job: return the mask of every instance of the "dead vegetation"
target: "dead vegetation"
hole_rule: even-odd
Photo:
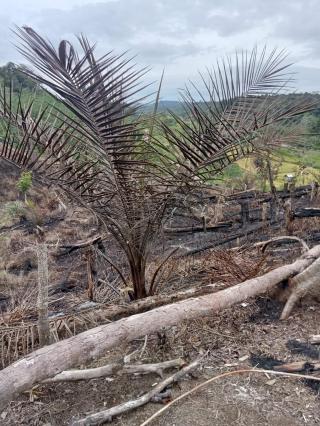
[[[271,193],[246,190],[240,193],[205,188],[205,183],[234,161],[277,142],[296,136],[285,132],[278,124],[311,109],[311,104],[283,105],[274,94],[286,84],[282,53],[253,52],[237,58],[235,64],[225,61],[204,81],[206,96],[218,102],[197,103],[187,87],[184,95],[186,118],[172,116],[180,130],[175,132],[153,113],[148,124],[137,121],[138,103],[132,99],[132,86],[142,71],[133,71],[119,55],[94,58],[94,49],[83,35],[79,39],[81,50],[78,56],[70,42],[62,41],[56,50],[30,28],[17,29],[22,45],[21,50],[34,66],[34,71],[25,71],[59,98],[66,110],[59,110],[57,120],[41,108],[35,121],[32,98],[22,105],[22,93],[18,94],[18,108],[11,102],[12,88],[3,87],[0,97],[0,115],[7,128],[1,144],[1,173],[9,187],[0,194],[3,205],[0,222],[0,355],[2,366],[0,373],[0,417],[8,424],[100,424],[109,420],[119,424],[263,424],[262,417],[268,411],[268,424],[318,423],[320,417],[315,409],[319,392],[318,308],[320,247],[317,243],[320,210],[316,185],[277,191],[273,185],[271,165],[266,156],[266,178],[270,181]],[[202,392],[194,407],[185,407],[198,391]],[[154,403],[169,404],[155,415]],[[174,374],[163,377],[168,368],[179,368]],[[181,384],[182,392],[176,399],[177,383]],[[18,174],[11,163],[23,169]],[[161,137],[152,134],[155,126]]]

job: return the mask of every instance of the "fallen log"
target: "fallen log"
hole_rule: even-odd
[[[177,302],[194,297],[211,294],[212,293],[217,292],[216,284],[215,283],[204,286],[194,287],[187,290],[166,294],[152,296],[129,303],[106,305],[100,308],[96,308],[91,311],[95,321],[98,322],[113,321],[136,314],[142,313],[161,306]]]
[[[154,388],[140,397],[134,400],[128,401],[119,405],[113,407],[109,409],[105,410],[89,415],[83,419],[77,420],[71,423],[72,426],[91,426],[100,425],[106,422],[110,422],[116,416],[120,415],[144,405],[150,401],[156,396],[162,392],[165,388],[172,384],[177,382],[189,373],[196,369],[199,365],[202,358],[199,358],[190,364],[186,366],[179,371],[173,375],[165,379],[154,387]]]
[[[80,333],[85,330],[125,317],[135,314],[141,313],[163,305],[180,301],[189,298],[212,293],[217,291],[217,283],[213,283],[205,286],[200,286],[173,293],[156,295],[128,303],[110,304],[86,303],[76,307],[71,311],[67,313],[59,312],[50,317],[50,337],[52,342],[64,339]],[[3,313],[0,319],[0,340],[3,343],[0,347],[0,369],[6,367],[18,359],[37,349],[38,347],[38,331],[36,319],[32,320],[27,318],[23,318],[23,324],[21,324],[21,320],[11,319],[9,314]]]
[[[298,208],[300,209],[296,209],[293,213],[293,217],[298,218],[318,217],[320,216],[320,208]]]
[[[262,276],[251,279],[213,294],[192,298],[158,308],[91,329],[62,341],[39,349],[4,369],[0,373],[0,410],[19,393],[31,388],[35,384],[43,381],[73,367],[101,357],[109,350],[120,344],[131,341],[136,338],[157,332],[162,328],[174,325],[186,320],[190,320],[210,315],[221,310],[241,302],[249,298],[266,292],[282,281],[301,272],[320,256],[320,245],[317,245],[291,264],[282,266],[271,271]]]

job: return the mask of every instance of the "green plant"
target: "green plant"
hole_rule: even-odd
[[[32,171],[23,171],[17,183],[17,187],[20,192],[24,195],[26,201],[26,196],[32,185]]]
[[[20,201],[11,201],[13,202],[9,202],[4,205],[4,209],[5,215],[11,219],[21,218],[19,217],[24,216],[25,216],[26,211],[26,207],[24,203]]]

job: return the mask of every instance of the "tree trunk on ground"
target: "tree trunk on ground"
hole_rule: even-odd
[[[171,326],[186,320],[207,316],[269,290],[280,282],[301,272],[311,264],[320,254],[320,245],[317,245],[293,263],[278,268],[260,277],[254,278],[229,288],[213,294],[185,300],[174,304],[164,306],[145,313],[136,315],[111,323],[91,329],[78,335],[43,348],[36,351],[6,368],[0,371],[0,410],[19,393],[31,388],[35,384],[55,375],[76,365],[84,364],[91,360],[102,356],[113,347],[145,335],[154,333],[165,327]]]

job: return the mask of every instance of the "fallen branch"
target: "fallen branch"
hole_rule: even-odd
[[[111,421],[115,417],[137,408],[147,403],[163,391],[168,386],[179,381],[186,375],[198,367],[202,359],[202,357],[196,360],[190,364],[184,367],[178,372],[162,381],[151,390],[140,397],[134,400],[129,401],[106,410],[101,411],[97,413],[92,414],[82,419],[74,421],[71,426],[88,426],[99,425],[105,422]]]
[[[146,426],[152,422],[156,418],[160,416],[163,412],[167,410],[174,404],[193,393],[219,379],[230,376],[241,374],[253,373],[264,374],[270,374],[282,376],[292,378],[299,379],[303,378],[309,380],[320,381],[320,377],[317,377],[309,375],[303,375],[299,374],[282,372],[278,371],[271,370],[255,369],[246,369],[242,370],[237,370],[220,374],[220,375],[213,377],[198,385],[173,400],[167,404],[162,408],[155,413],[139,426]]]
[[[254,244],[255,247],[262,247],[262,252],[264,252],[267,246],[274,243],[281,243],[279,244],[285,243],[289,243],[293,241],[295,242],[299,242],[301,244],[303,253],[308,252],[309,248],[305,241],[295,236],[282,236],[278,237],[275,237],[266,241],[262,241]]]
[[[291,281],[292,291],[288,299],[281,315],[281,320],[287,319],[291,313],[297,301],[301,299],[306,295],[309,294],[317,287],[319,288],[319,294],[320,292],[320,258],[319,258],[314,262],[301,273],[294,277]]]
[[[299,208],[293,212],[293,216],[296,218],[317,217],[319,217],[320,215],[320,209],[318,208]]]
[[[97,244],[102,241],[102,237],[103,236],[99,235],[84,241],[78,241],[80,242],[73,244],[69,244],[61,245],[60,244],[59,249],[63,249],[63,251],[57,253],[57,256],[61,256],[72,253],[74,251],[83,248],[89,247],[93,245]]]
[[[45,380],[41,383],[49,383],[73,381],[87,380],[104,377],[116,374],[119,372],[127,374],[143,374],[154,373],[162,377],[164,370],[172,368],[182,367],[186,363],[182,358],[166,361],[160,363],[146,364],[131,364],[115,363],[95,368],[78,370],[70,370],[64,371],[53,377]]]
[[[204,230],[203,226],[195,226],[193,227],[186,227],[164,228],[164,232],[167,234],[177,234],[192,233],[196,233],[203,232]],[[209,232],[218,232],[227,228],[231,228],[233,226],[233,222],[221,222],[223,223],[218,223],[214,225],[206,226],[206,231]]]
[[[291,264],[282,266],[263,275],[246,281],[213,294],[192,298],[151,310],[147,312],[129,317],[94,328],[59,342],[40,349],[0,371],[0,410],[19,393],[31,388],[34,384],[42,381],[74,366],[84,364],[90,360],[99,358],[112,348],[122,343],[128,342],[139,337],[157,332],[161,328],[171,326],[183,321],[207,316],[257,295],[262,294],[271,289],[277,284],[299,273],[309,266],[320,254],[320,245],[317,245]]]
[[[307,361],[296,361],[298,362],[294,362],[280,365],[274,367],[274,370],[278,371],[287,372],[300,372],[304,371],[309,372],[320,370],[320,362],[316,363]]]
[[[253,226],[249,228],[249,227],[239,232],[238,232],[227,238],[221,239],[223,240],[213,242],[206,245],[189,250],[185,253],[184,253],[180,256],[188,256],[200,253],[201,252],[217,247],[234,241],[247,236],[265,228],[265,224],[264,223],[260,223],[258,224]]]
[[[312,335],[309,340],[311,344],[320,344],[320,335]]]

